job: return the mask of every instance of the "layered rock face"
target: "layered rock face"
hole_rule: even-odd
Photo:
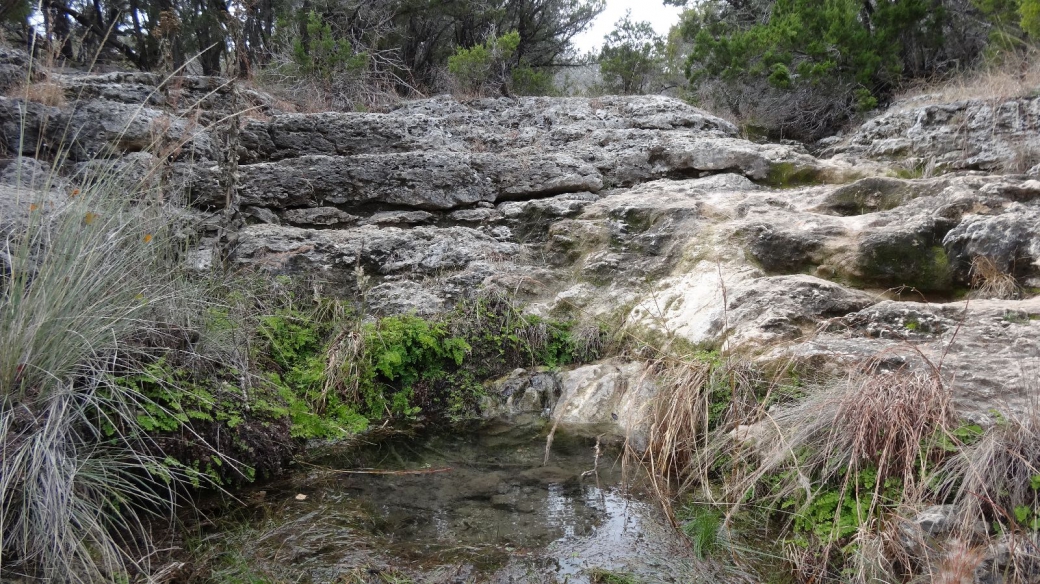
[[[971,99],[944,103],[938,95],[925,95],[894,104],[889,110],[865,123],[844,140],[838,141],[828,152],[851,154],[890,160],[914,169],[980,170],[1013,173],[1031,170],[1033,174],[1040,170],[1040,98],[998,99]]]
[[[0,135],[9,153],[45,157],[63,143],[70,147],[61,180],[92,169],[94,154],[115,150],[123,163],[157,164],[164,193],[188,196],[201,224],[217,228],[229,195],[243,218],[226,253],[233,264],[313,278],[331,295],[361,295],[372,312],[433,314],[481,293],[510,294],[543,314],[621,324],[631,335],[674,335],[693,343],[727,347],[763,360],[797,359],[834,370],[880,360],[885,368],[942,366],[964,414],[982,419],[994,408],[1018,407],[1038,391],[1040,360],[1040,184],[1035,177],[962,171],[925,179],[899,179],[881,159],[915,157],[939,167],[996,170],[1015,148],[1029,149],[1035,140],[1036,100],[984,110],[966,103],[892,111],[864,125],[829,159],[813,157],[797,146],[755,143],[739,138],[733,124],[666,97],[504,98],[460,102],[446,96],[408,103],[385,113],[284,114],[271,97],[211,79],[186,79],[163,84],[152,75],[113,75],[54,77],[72,104],[58,107],[0,97]],[[575,376],[598,381],[572,386],[560,419],[607,421],[619,408],[626,428],[639,426],[624,393],[636,386],[642,403],[654,392],[602,364]],[[16,191],[14,174],[6,172],[0,194]]]
[[[1040,308],[1030,296],[1040,284],[1040,182],[1026,177],[966,173],[916,180],[898,179],[882,165],[846,155],[839,160],[816,159],[793,147],[756,144],[736,138],[729,123],[662,96],[600,99],[491,99],[460,103],[447,97],[415,102],[384,114],[285,115],[247,123],[241,135],[239,193],[250,223],[241,230],[233,261],[289,273],[317,275],[342,293],[363,293],[374,311],[433,313],[488,289],[515,296],[546,315],[624,323],[633,334],[674,334],[691,342],[751,351],[763,360],[799,359],[836,370],[880,359],[885,367],[940,365],[953,383],[962,413],[983,419],[991,409],[1022,405],[1035,387]],[[595,382],[562,393],[574,394],[557,414],[562,420],[604,421],[623,401],[625,383]],[[1015,283],[1000,300],[970,297],[983,278],[973,267],[984,259]],[[197,200],[217,204],[218,194],[194,183]]]

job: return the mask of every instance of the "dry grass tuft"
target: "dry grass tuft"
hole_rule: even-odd
[[[695,454],[703,448],[709,414],[708,405],[712,400],[710,380],[711,368],[709,363],[701,361],[683,363],[658,364],[659,383],[664,385],[654,405],[645,460],[653,476],[663,476],[667,482],[673,477],[689,475],[695,468]],[[671,489],[664,488],[657,491],[664,492]]]
[[[1018,299],[1021,295],[1022,289],[1013,275],[1003,270],[993,259],[986,256],[976,256],[972,261],[970,268],[971,285],[973,289],[972,298],[988,299],[992,298],[1001,299]]]
[[[63,87],[58,83],[43,81],[29,82],[11,91],[9,96],[15,98],[21,98],[30,102],[34,102],[53,107],[61,107],[66,105],[66,100]]]
[[[965,532],[970,533],[981,522],[988,526],[997,521],[1011,533],[1021,527],[1040,525],[1040,408],[1034,406],[1024,413],[1010,414],[991,428],[975,443],[964,448],[944,465],[940,476],[945,478],[939,489],[953,500]]]
[[[953,539],[947,543],[942,559],[937,571],[932,580],[937,584],[970,584],[974,582],[976,570],[983,559],[983,552],[980,548],[971,546],[967,541],[960,539]]]
[[[152,361],[153,350],[166,350],[189,361],[220,360],[242,348],[225,345],[204,357],[193,352],[207,341],[181,342],[205,331],[200,313],[212,305],[205,284],[188,279],[181,268],[187,243],[181,212],[155,192],[152,180],[162,168],[142,168],[140,182],[122,166],[102,153],[92,160],[90,170],[68,179],[55,170],[18,187],[11,208],[24,210],[24,220],[4,226],[6,270],[0,271],[0,547],[4,575],[37,577],[62,582],[126,582],[149,572],[148,558],[155,554],[145,524],[152,515],[169,515],[176,485],[187,478],[181,470],[168,465],[160,447],[141,426],[141,411],[148,406],[160,407],[134,388],[117,382],[115,378],[134,374],[141,363]],[[62,94],[58,85],[33,84],[24,87],[21,97],[56,104]],[[61,168],[71,145],[69,125],[56,146],[53,168]],[[188,429],[189,439],[206,448],[204,441]],[[233,460],[211,453],[237,468]]]
[[[656,492],[663,500],[688,490],[695,482],[706,488],[710,485],[709,466],[719,456],[731,451],[731,443],[725,436],[760,418],[764,411],[763,404],[768,400],[772,383],[748,360],[734,355],[724,356],[704,352],[680,357],[670,355],[661,357],[652,363],[651,370],[661,388],[650,409],[648,446],[641,460],[654,478]]]
[[[887,533],[879,528],[878,522],[871,520],[863,523],[854,536],[850,548],[852,556],[847,563],[849,570],[848,582],[859,584],[870,584],[891,581],[890,575],[895,573],[890,551],[891,547]]]
[[[897,102],[914,99],[913,107],[934,103],[985,99],[999,101],[1035,96],[1040,84],[1040,49],[1034,48],[1024,52],[1006,55],[998,62],[985,62],[973,71],[966,73],[962,71],[951,72],[948,77],[912,85],[897,97]]]
[[[1026,143],[1016,143],[1011,146],[1012,152],[1011,156],[1005,161],[1001,168],[1004,173],[1011,174],[1018,174],[1026,172],[1040,164],[1040,147]]]
[[[902,479],[904,492],[912,493],[921,487],[920,464],[926,462],[928,445],[937,435],[950,430],[954,423],[950,391],[937,372],[881,371],[874,366],[862,371],[853,373],[843,382],[822,388],[800,403],[775,415],[771,420],[776,437],[764,454],[762,463],[751,480],[758,480],[798,459],[795,469],[798,480],[790,488],[802,488],[806,485],[837,480],[847,482],[849,477],[869,468],[876,470],[878,490],[885,478],[896,477]]]
[[[139,202],[112,177],[76,187],[74,195],[52,206],[46,197],[19,202],[34,210],[20,232],[9,235],[13,272],[0,280],[0,398],[0,524],[4,525],[0,541],[6,567],[68,582],[113,581],[135,564],[126,547],[141,530],[141,514],[157,511],[169,504],[169,494],[151,480],[163,473],[162,458],[151,455],[137,418],[144,397],[111,381],[113,371],[128,362],[133,338],[145,335],[160,339],[177,323],[174,314],[183,308],[178,281],[171,264],[175,253],[169,209],[152,201]]]

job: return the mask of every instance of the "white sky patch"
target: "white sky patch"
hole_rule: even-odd
[[[584,54],[592,50],[599,50],[602,46],[604,37],[612,31],[616,22],[622,18],[627,10],[631,9],[633,21],[649,21],[659,35],[666,36],[671,27],[679,22],[679,16],[683,9],[675,6],[665,6],[661,0],[607,0],[605,10],[592,23],[588,29],[573,39],[574,44],[580,54]]]

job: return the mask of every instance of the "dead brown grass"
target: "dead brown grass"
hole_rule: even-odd
[[[1002,172],[1010,174],[1025,173],[1034,167],[1040,164],[1040,148],[1027,142],[1012,144],[1012,155],[1002,164]]]
[[[990,524],[996,522],[1006,525],[1009,531],[1015,531],[1023,515],[1027,515],[1025,522],[1029,524],[1040,508],[1040,411],[1035,403],[1028,411],[1005,415],[975,443],[963,449],[959,455],[950,459],[942,469],[945,479],[940,490],[948,494],[957,506],[961,522],[969,534],[980,521]],[[1024,512],[1028,509],[1032,510],[1030,515]]]
[[[769,417],[774,439],[766,441],[761,463],[742,488],[750,487],[766,476],[786,468],[793,468],[790,483],[779,491],[782,495],[815,483],[849,484],[850,479],[869,467],[877,471],[876,497],[885,478],[896,477],[902,480],[904,493],[912,497],[923,488],[919,464],[927,459],[927,446],[938,433],[948,432],[954,423],[950,392],[937,371],[920,372],[907,370],[881,371],[876,364],[866,369],[850,374],[846,380],[821,388],[800,403]]]
[[[975,572],[983,558],[983,551],[977,546],[970,545],[967,541],[960,539],[953,539],[947,544],[939,567],[932,581],[938,584],[973,584],[975,576]]]
[[[992,258],[985,256],[976,256],[972,261],[970,269],[971,287],[973,288],[972,297],[984,299],[1015,299],[1021,296],[1022,289],[1013,275],[1002,269]]]
[[[712,353],[693,356],[677,357],[673,355],[659,357],[651,366],[656,382],[663,386],[651,409],[647,449],[642,460],[659,483],[654,485],[660,496],[667,497],[687,491],[695,483],[705,486],[710,484],[707,474],[710,463],[722,443],[729,449],[730,443],[718,438],[760,418],[764,412],[762,394],[769,395],[763,389],[771,383],[760,370],[747,359],[738,356],[716,357]]]
[[[645,461],[653,476],[664,478],[665,486],[658,489],[659,493],[671,491],[673,478],[689,475],[695,466],[696,453],[702,448],[706,434],[704,430],[708,422],[708,404],[711,399],[709,380],[711,369],[709,364],[699,361],[686,362],[658,363],[655,368],[659,378],[665,385],[654,405]]]
[[[1040,542],[1037,527],[1040,523],[1040,403],[1034,402],[1027,410],[998,415],[997,423],[988,429],[978,441],[963,448],[939,469],[937,493],[941,498],[953,502],[954,539],[946,545],[945,554],[938,568],[936,582],[971,582],[970,574],[977,578],[981,570],[988,577],[996,576],[1001,581],[1012,583],[1036,582],[1040,571]]]
[[[1000,572],[1007,582],[1034,582],[1040,571],[1040,545],[1034,521],[1040,523],[1040,406],[1019,415],[998,416],[998,423],[983,435],[967,433],[952,404],[952,392],[940,368],[907,343],[917,365],[891,370],[884,354],[843,376],[813,380],[801,388],[808,396],[782,406],[769,407],[771,393],[786,387],[780,377],[767,374],[748,357],[707,354],[676,355],[677,351],[647,355],[657,383],[664,385],[651,412],[650,446],[642,461],[657,478],[654,486],[667,511],[680,494],[727,509],[726,522],[766,522],[782,530],[775,553],[784,560],[783,570],[802,582],[830,581],[840,568],[842,582],[973,582],[982,572]],[[922,509],[949,504],[950,523],[937,538],[922,532],[912,537],[904,528]],[[850,519],[840,506],[833,516],[833,529],[812,502],[837,495],[839,502],[850,496],[859,510],[857,531],[839,535],[839,523]],[[813,513],[823,529],[807,531],[782,518],[785,513]],[[751,567],[752,557],[737,540],[730,551],[731,561]],[[999,282],[998,269],[988,278]]]
[[[846,582],[889,582],[898,565],[906,565],[905,555],[894,542],[891,517],[918,507],[928,494],[932,473],[940,460],[934,459],[936,441],[948,437],[955,423],[950,390],[937,368],[883,370],[881,356],[869,365],[809,389],[808,397],[792,405],[766,414],[756,425],[758,438],[751,448],[735,445],[719,453],[739,461],[724,488],[724,499],[729,502],[731,517],[748,503],[786,509],[796,514],[820,512],[812,506],[821,496],[856,501],[858,530],[847,539],[840,537],[842,523],[850,520],[842,506],[837,507],[832,518],[815,515],[818,525],[808,537],[813,544],[788,546],[784,555],[799,582],[818,582],[833,577],[834,561],[840,557]]]
[[[37,81],[24,84],[13,89],[8,96],[14,98],[20,98],[33,102],[53,107],[61,107],[67,104],[63,87],[57,83],[45,81]]]
[[[897,96],[896,102],[912,100],[914,106],[955,101],[985,99],[1000,101],[1024,97],[1035,96],[1040,89],[1040,49],[1034,48],[1023,52],[1004,56],[999,62],[986,62],[969,72],[955,72],[943,78],[916,83],[906,88],[903,93]]]

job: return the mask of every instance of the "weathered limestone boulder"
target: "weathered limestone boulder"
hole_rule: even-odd
[[[0,161],[0,244],[6,259],[10,244],[9,236],[24,230],[31,220],[40,220],[61,207],[68,201],[69,187],[68,181],[45,162],[26,157],[19,157]]]
[[[942,552],[937,543],[948,538],[955,529],[959,527],[955,515],[956,509],[955,505],[935,505],[919,511],[912,519],[904,519],[898,523],[899,543],[908,554],[917,561],[925,565],[937,563],[942,559]]]
[[[488,216],[489,220],[501,220],[506,224],[517,239],[526,243],[546,240],[550,226],[562,219],[571,218],[580,214],[584,208],[600,198],[597,194],[589,192],[579,192],[532,200],[504,202],[496,206],[496,214]]]
[[[1016,276],[1024,286],[1033,288],[1040,287],[1040,211],[1040,205],[1029,206],[1019,203],[1011,203],[996,215],[975,215],[969,216],[945,235],[942,244],[949,251],[950,263],[961,282],[970,283],[972,278],[971,269],[973,258],[986,257],[1001,272]]]
[[[541,368],[530,370],[519,368],[503,378],[491,383],[491,390],[482,408],[483,415],[511,417],[524,414],[534,414],[541,415],[549,411],[558,400],[562,387],[560,373]]]
[[[1040,548],[1040,536],[1035,533],[1025,535],[1013,534],[1005,534],[996,541],[987,546],[981,561],[974,571],[974,582],[981,584],[1003,584],[1014,581],[1031,582],[1040,580],[1040,557],[1035,551]]]
[[[1024,300],[976,300],[946,303],[901,302],[885,301],[848,315],[808,340],[790,348],[790,353],[799,358],[835,363],[852,364],[880,358],[886,367],[939,368],[952,387],[957,411],[986,426],[994,423],[993,412],[1022,409],[1035,401],[1038,380],[1036,366],[1040,358],[1040,296]]]
[[[158,109],[125,103],[103,100],[83,100],[64,107],[53,107],[20,99],[0,97],[0,140],[7,151],[33,157],[39,151],[52,155],[67,151],[70,160],[78,162],[91,160],[96,157],[144,151],[157,152],[178,160],[198,159],[215,160],[217,156],[217,146],[207,130],[191,119]]]
[[[304,226],[326,226],[347,225],[357,223],[360,218],[334,207],[308,207],[288,209],[284,213],[284,217],[287,222],[293,225]],[[271,223],[280,223],[276,215],[273,219],[265,220],[261,218],[261,221]],[[265,207],[253,207],[264,212],[274,214]]]
[[[931,166],[942,168],[1014,172],[1023,172],[1040,163],[1040,135],[1036,130],[1040,121],[1040,98],[1033,97],[1008,100],[965,100],[948,103],[927,103],[932,96],[895,103],[884,113],[866,122],[839,145],[828,152],[898,161],[905,166],[920,168]]]
[[[948,254],[941,245],[943,234],[951,228],[951,223],[941,218],[925,217],[917,220],[884,226],[860,239],[856,257],[856,263],[851,272],[861,279],[886,287],[908,286],[923,291],[948,290],[951,285]]]
[[[146,72],[126,71],[101,74],[52,74],[49,79],[63,86],[66,99],[71,101],[80,100],[102,100],[136,106],[164,106],[166,93],[161,87],[163,80],[159,74]]]
[[[421,115],[407,116],[391,116],[374,113],[330,113],[280,115],[269,121],[250,120],[243,126],[239,149],[241,163],[269,162],[309,155],[331,155],[346,156],[424,151],[446,152],[464,149],[462,144],[441,127],[436,118]]]
[[[0,93],[4,94],[8,94],[13,90],[18,88],[28,80],[30,71],[29,65],[30,63],[29,55],[23,51],[0,46]]]
[[[932,292],[966,294],[969,281],[958,275],[962,260],[985,252],[967,247],[966,241],[989,241],[958,234],[979,233],[976,222],[997,221],[1023,225],[1021,229],[990,229],[993,249],[1016,249],[1019,266],[1032,248],[1037,230],[1028,228],[1037,207],[1028,194],[1031,182],[1009,177],[964,176],[912,181],[866,179],[850,186],[815,186],[780,191],[765,189],[738,175],[720,175],[699,179],[657,181],[601,196],[575,215],[551,222],[545,243],[536,243],[553,269],[571,276],[544,294],[544,312],[610,318],[622,310],[633,329],[678,336],[693,343],[748,349],[766,359],[807,358],[849,366],[883,355],[902,354],[896,365],[923,366],[905,340],[930,346],[921,352],[937,360],[947,350],[944,367],[963,413],[983,414],[1005,397],[1018,405],[1031,380],[1012,371],[1012,364],[1035,361],[1040,331],[1028,325],[1032,299],[993,306],[981,300],[942,303],[924,304]],[[879,324],[897,317],[889,311],[870,312],[890,304],[908,312],[893,326]],[[1024,295],[1031,298],[1029,278],[1015,272]],[[847,205],[850,189],[862,194],[852,214]],[[864,319],[878,324],[851,329],[845,323]],[[874,198],[875,189],[894,196],[882,202]],[[954,344],[948,345],[953,330],[961,330]],[[903,331],[897,336],[875,330]]]
[[[423,306],[438,305],[446,298],[459,299],[477,290],[483,281],[495,272],[490,262],[516,257],[521,251],[517,244],[501,242],[477,230],[466,227],[437,228],[433,227],[400,228],[363,225],[355,228],[314,230],[273,224],[249,225],[240,232],[236,256],[240,264],[319,278],[333,287],[328,292],[335,294],[353,294],[363,292],[367,284],[358,280],[365,277],[373,278],[372,285],[381,284],[388,278],[399,278],[403,275],[424,278],[430,291],[422,302]],[[402,293],[393,286],[377,286],[366,292],[376,304],[380,295],[402,297]],[[414,296],[414,282],[408,282],[409,296]]]
[[[211,126],[230,114],[248,111],[248,115],[259,116],[285,113],[276,106],[277,100],[264,92],[242,87],[234,81],[226,78],[193,75],[167,76],[156,73],[133,71],[117,71],[96,74],[71,71],[48,74],[48,80],[63,87],[66,100],[71,103],[76,101],[95,100],[163,109],[180,117],[190,117],[204,126]]]
[[[425,209],[459,209],[475,203],[537,198],[564,193],[594,192],[615,186],[628,186],[663,177],[685,177],[727,171],[738,172],[759,181],[784,180],[790,175],[821,179],[850,176],[858,171],[846,163],[822,162],[786,145],[758,145],[732,137],[737,132],[731,124],[676,100],[656,95],[597,99],[565,98],[482,99],[462,104],[448,97],[412,102],[385,113],[280,114],[266,121],[250,120],[242,130],[238,150],[241,164],[240,187],[244,198],[252,205],[275,208],[345,203],[399,205]],[[199,179],[193,182],[194,199],[207,205],[220,199],[220,191],[206,175],[216,171],[202,167]]]
[[[816,210],[817,212],[846,216],[854,216],[891,210],[900,206],[919,196],[933,195],[942,189],[944,182],[940,180],[924,181],[915,181],[886,177],[869,177],[854,182],[831,191]]]
[[[644,363],[610,359],[566,371],[561,376],[562,391],[551,414],[553,419],[565,424],[597,426],[611,429],[618,435],[625,437],[635,450],[643,450],[647,447],[648,433],[652,419],[651,407],[658,388]]]

